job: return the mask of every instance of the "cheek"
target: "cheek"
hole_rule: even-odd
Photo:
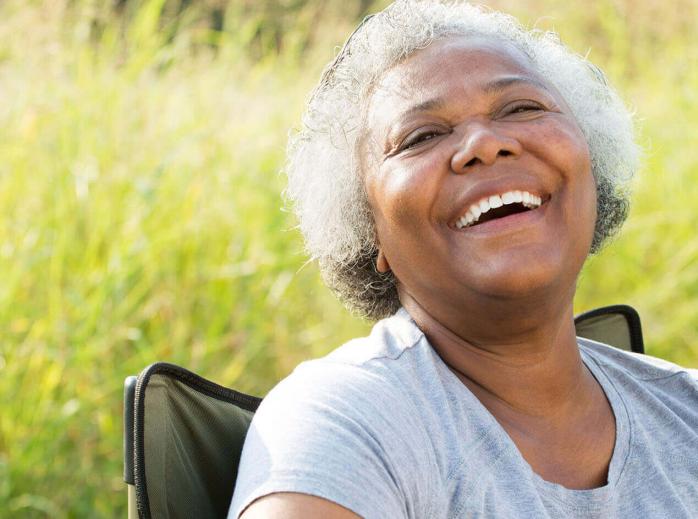
[[[591,197],[595,198],[595,185],[591,169],[591,158],[586,140],[578,127],[566,121],[562,124],[547,125],[540,128],[536,136],[539,153],[547,155],[552,165],[557,171],[562,173],[561,180],[574,188],[573,192],[575,197],[586,201]],[[583,211],[586,204],[576,209]]]
[[[579,195],[575,200],[575,205],[577,209],[574,216],[577,224],[583,231],[583,235],[580,241],[583,245],[586,253],[588,253],[592,243],[597,219],[597,197],[595,180],[589,169],[584,176],[583,185]]]
[[[576,187],[577,209],[581,217],[586,217],[587,224],[593,227],[596,220],[597,210],[597,202],[596,183],[591,170],[591,160],[590,155],[586,141],[581,137],[572,145],[570,145],[569,154],[570,170],[573,177],[571,181],[575,182]]]
[[[440,162],[435,154],[427,154],[423,157],[413,157],[401,164],[381,167],[367,182],[367,189],[371,206],[377,222],[382,219],[384,223],[390,226],[415,228],[416,222],[428,221],[432,206],[437,200],[439,192]]]
[[[591,159],[586,141],[580,133],[577,138],[569,141],[566,150],[566,163],[569,173],[569,183],[571,187],[572,199],[572,217],[577,225],[583,230],[583,238],[579,241],[586,247],[591,247],[597,216],[597,198],[596,183],[591,170]]]
[[[568,229],[576,235],[576,241],[583,249],[587,241],[591,244],[597,215],[596,190],[596,183],[591,171],[591,159],[586,139],[576,124],[567,117],[556,119],[554,124],[541,124],[536,127],[535,138],[536,153],[553,168],[557,186],[563,196],[564,202],[561,207],[561,216],[567,223]]]

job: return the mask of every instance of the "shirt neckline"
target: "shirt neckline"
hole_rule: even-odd
[[[613,497],[615,489],[619,486],[630,453],[632,434],[631,419],[626,405],[612,380],[608,376],[589,350],[578,342],[582,361],[596,379],[604,392],[614,414],[616,425],[616,437],[613,451],[609,466],[607,483],[603,486],[590,489],[570,489],[559,484],[545,480],[535,472],[520,454],[522,462],[526,464],[539,491],[560,503],[576,509],[584,509],[589,510],[603,507],[607,501]]]
[[[432,354],[451,385],[456,385],[465,395],[490,421],[491,431],[499,436],[502,442],[525,468],[541,496],[555,501],[559,504],[577,511],[583,510],[590,511],[602,508],[613,496],[622,476],[629,456],[632,436],[631,423],[629,412],[615,385],[598,363],[590,350],[578,342],[581,357],[583,362],[598,382],[610,404],[616,423],[616,435],[614,447],[609,466],[607,483],[603,486],[590,489],[570,489],[560,484],[548,481],[536,473],[522,455],[510,437],[492,414],[460,380],[443,361],[430,344],[425,336],[405,309],[401,307],[396,316],[410,321],[428,346]]]

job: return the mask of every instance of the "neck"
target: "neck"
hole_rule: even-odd
[[[488,312],[466,318],[450,326],[436,318],[408,294],[401,292],[401,301],[442,359],[459,378],[500,421],[518,422],[524,427],[523,420],[564,422],[590,404],[597,390],[595,381],[582,362],[576,342],[571,296],[566,305],[552,305],[550,312],[536,306],[537,316],[517,315],[517,311],[505,312]],[[530,305],[516,305],[519,310]],[[487,333],[476,333],[483,329]]]

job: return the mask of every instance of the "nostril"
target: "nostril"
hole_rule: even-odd
[[[501,157],[509,156],[513,154],[511,151],[503,149],[498,152],[498,156],[503,156]]]
[[[472,166],[476,164],[480,161],[477,157],[474,157],[466,163],[465,166],[466,167]]]

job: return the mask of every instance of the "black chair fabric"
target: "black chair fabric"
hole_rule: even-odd
[[[134,460],[133,465],[139,518],[210,518],[225,517],[232,496],[243,442],[252,417],[261,400],[215,384],[183,368],[165,363],[156,363],[142,372],[136,384],[134,399]]]
[[[585,312],[575,317],[575,325],[577,336],[608,344],[620,349],[637,353],[644,353],[644,344],[639,314],[631,307],[627,305],[612,305]]]

